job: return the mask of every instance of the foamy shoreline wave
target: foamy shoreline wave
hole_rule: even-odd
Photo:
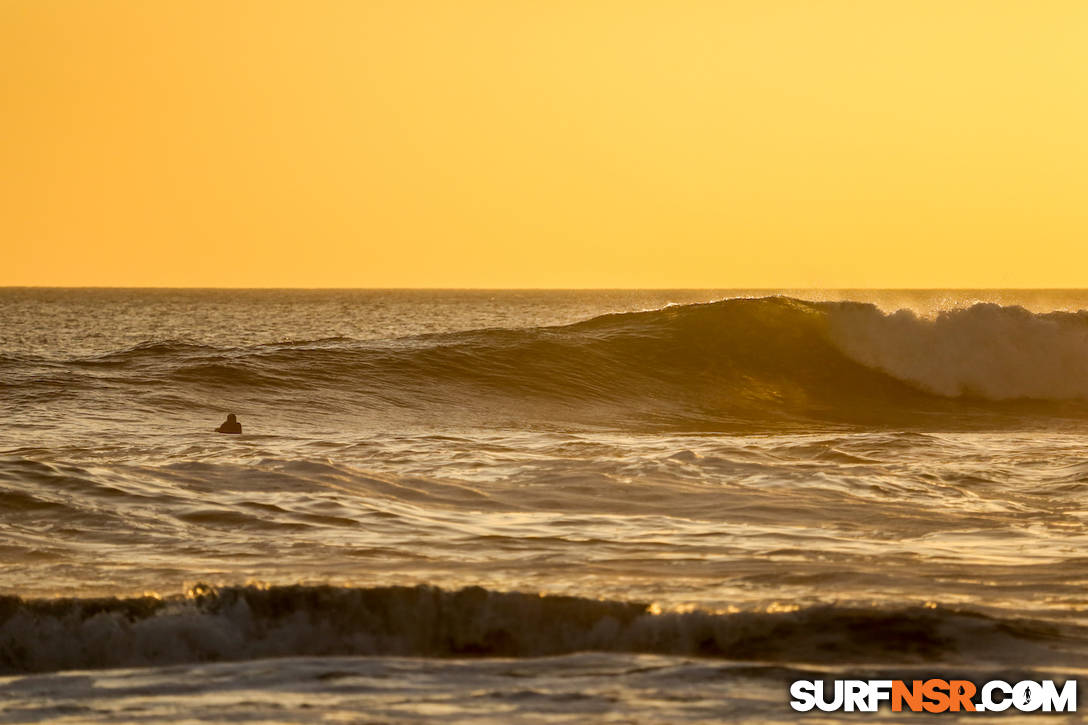
[[[979,663],[1076,662],[1084,659],[1081,654],[1051,648],[1060,637],[1066,646],[1084,636],[1064,625],[930,606],[873,608],[826,605],[776,612],[658,612],[648,604],[486,590],[478,587],[449,591],[430,586],[359,588],[324,586],[198,586],[178,597],[23,599],[16,596],[0,597],[0,672],[8,674],[62,670],[146,666],[293,656],[374,655],[438,657],[537,657],[591,651],[698,656],[744,661],[817,663],[942,662]]]

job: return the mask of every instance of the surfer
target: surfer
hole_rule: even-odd
[[[227,415],[226,421],[219,426],[215,431],[219,433],[234,434],[242,434],[242,428],[240,424],[237,420],[235,414],[232,413]]]

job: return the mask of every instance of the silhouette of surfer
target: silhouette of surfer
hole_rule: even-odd
[[[215,431],[219,433],[232,434],[242,434],[242,429],[241,424],[238,422],[235,414],[232,413],[227,415],[226,421],[219,426]]]

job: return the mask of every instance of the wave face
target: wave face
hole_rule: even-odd
[[[1022,664],[1034,661],[1080,661],[1084,656],[1073,651],[1057,655],[1052,646],[1060,625],[1022,620],[1004,620],[965,611],[912,607],[893,609],[818,606],[790,612],[656,613],[644,604],[493,591],[475,587],[450,592],[426,586],[360,589],[316,586],[197,588],[180,598],[22,600],[17,597],[0,597],[0,672],[11,673],[225,661],[284,656],[370,655],[543,657],[582,651],[645,653],[807,663],[956,662]],[[1065,631],[1066,641],[1083,641],[1083,633]]]
[[[210,407],[210,401],[266,401],[268,406],[304,421],[319,411],[341,414],[396,415],[414,411],[472,423],[509,422],[510,416],[543,425],[656,426],[696,429],[770,429],[824,422],[861,425],[931,426],[937,416],[942,424],[1003,425],[1032,416],[1083,418],[1088,412],[1088,312],[1043,314],[987,303],[924,317],[905,309],[889,315],[870,303],[808,302],[783,296],[673,306],[651,311],[603,315],[574,325],[484,329],[374,340],[339,337],[228,348],[182,341],[152,341],[100,355],[60,358],[9,355],[0,359],[10,396],[25,403],[77,397],[83,393],[168,411],[188,411]]]

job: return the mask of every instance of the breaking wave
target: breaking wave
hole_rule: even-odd
[[[270,657],[348,655],[539,657],[585,651],[669,654],[771,662],[842,663],[965,661],[1021,664],[1042,658],[1052,662],[1059,625],[1031,620],[999,619],[977,613],[919,606],[894,609],[820,606],[785,612],[710,613],[706,612],[659,613],[645,604],[491,591],[476,587],[451,592],[432,587],[345,588],[328,586],[236,587],[213,588],[201,585],[178,597],[32,600],[0,596],[0,672],[11,673],[225,661]],[[1083,640],[1083,635],[1063,630],[1066,642]]]
[[[776,425],[820,421],[906,425],[935,416],[1053,414],[1081,418],[1088,412],[1088,312],[1035,314],[1023,308],[981,304],[924,317],[905,309],[888,315],[870,303],[808,302],[782,296],[667,307],[659,310],[607,315],[567,326],[512,329],[492,329],[366,341],[340,337],[235,348],[217,348],[178,340],[150,342],[103,356],[63,360],[0,359],[11,387],[26,395],[43,394],[63,383],[64,392],[107,386],[152,387],[181,406],[223,390],[259,389],[265,398],[305,400],[308,405],[359,406],[369,409],[478,410],[481,415],[512,406],[530,418],[539,410],[539,420],[633,420],[686,427],[728,427],[732,424]]]

